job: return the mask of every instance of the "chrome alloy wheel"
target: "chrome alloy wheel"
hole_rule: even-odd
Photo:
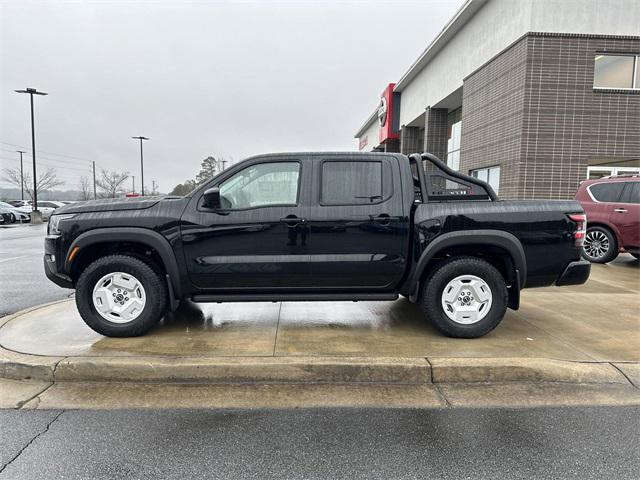
[[[600,258],[606,255],[610,248],[610,243],[606,234],[599,230],[593,230],[586,233],[583,245],[583,249],[587,256],[596,259]]]
[[[95,309],[102,317],[111,322],[121,324],[130,322],[136,319],[144,309],[146,302],[146,293],[140,281],[130,274],[121,272],[112,272],[102,277],[96,284],[93,290],[92,298]]]
[[[483,319],[491,309],[492,301],[492,293],[489,286],[485,281],[478,277],[473,275],[461,275],[451,280],[444,288],[441,298],[442,307],[446,315],[452,320],[457,323],[467,325],[476,323]]]

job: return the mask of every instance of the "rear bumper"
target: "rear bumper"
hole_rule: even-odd
[[[590,273],[591,263],[585,260],[576,261],[570,262],[563,272],[555,282],[556,286],[577,285],[583,284],[588,280]]]

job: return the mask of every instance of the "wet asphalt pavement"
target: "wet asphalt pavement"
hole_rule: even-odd
[[[0,457],[2,464],[0,478],[14,479],[213,478],[391,479],[428,478],[451,479],[637,479],[640,473],[640,407],[594,408],[571,408],[436,410],[372,410],[346,409],[223,411],[217,410],[195,411],[155,410],[121,411],[0,411]]]
[[[7,315],[26,308],[61,299],[68,297],[73,291],[61,288],[51,282],[46,278],[43,267],[44,239],[46,235],[46,224],[32,226],[28,225],[5,227],[0,228],[0,290],[2,294],[0,302],[0,316]]]

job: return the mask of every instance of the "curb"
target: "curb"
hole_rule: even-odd
[[[237,384],[296,383],[420,385],[433,384],[523,382],[586,384],[625,384],[640,388],[640,362],[578,362],[540,358],[514,357],[510,358],[444,357],[409,358],[373,357],[344,357],[336,356],[318,357],[302,356],[280,357],[229,357],[117,356],[94,357],[88,356],[43,356],[16,352],[0,346],[0,379],[52,382],[192,383],[215,384]],[[31,308],[0,318],[0,327],[20,316],[42,307],[68,301],[64,299]]]
[[[58,357],[38,356],[14,352],[0,347],[0,378],[14,380],[34,380],[48,382],[53,382],[55,378],[54,374],[56,366],[64,357]]]
[[[55,381],[97,381],[118,382],[127,381],[150,382],[253,383],[373,383],[424,384],[430,382],[431,375],[429,363],[425,359],[413,358],[310,357],[249,357],[239,358],[163,357],[69,357],[59,363],[55,372]]]
[[[575,362],[542,358],[528,358],[516,357],[514,358],[428,358],[432,368],[433,383],[465,383],[488,382],[543,382],[600,384],[615,383],[630,383],[626,377],[613,365],[609,363],[597,363]]]
[[[547,382],[581,384],[634,384],[620,369],[610,363],[574,362],[541,358],[407,358],[355,357],[167,357],[155,356],[133,357],[61,357],[39,356],[14,352],[0,347],[0,378],[16,380],[34,380],[52,382],[139,382],[227,384],[236,383],[297,383],[420,384],[484,383],[495,382]],[[625,364],[626,369],[640,367],[638,363]]]
[[[36,310],[60,303],[68,302],[74,299],[71,297],[67,297],[67,298],[56,300],[42,304],[25,308],[25,309],[0,317],[0,328],[9,322],[16,318],[24,315]]]

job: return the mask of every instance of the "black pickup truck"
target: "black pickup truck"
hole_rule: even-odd
[[[585,283],[591,265],[579,258],[587,220],[579,203],[572,201],[500,201],[489,184],[452,170],[431,154],[363,153],[289,153],[254,156],[229,168],[184,197],[155,197],[91,201],[62,207],[50,218],[45,245],[44,265],[47,276],[59,286],[76,289],[76,304],[85,322],[96,331],[107,336],[132,336],[144,334],[184,298],[197,302],[360,300],[395,300],[400,294],[419,304],[428,320],[447,336],[478,337],[497,327],[507,308],[518,309],[521,288]]]

